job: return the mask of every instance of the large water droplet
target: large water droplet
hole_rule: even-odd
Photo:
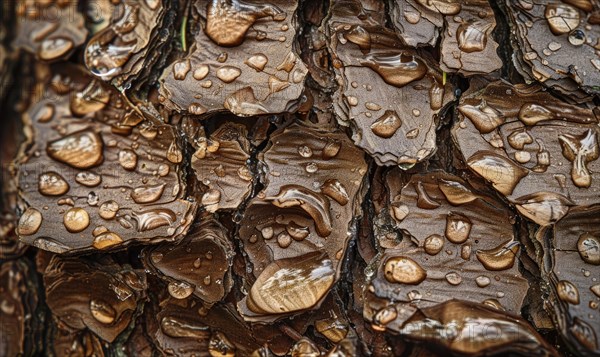
[[[443,249],[444,243],[443,237],[437,234],[432,234],[425,239],[423,245],[425,252],[430,255],[436,255]]]
[[[539,122],[549,120],[555,118],[555,114],[549,109],[541,105],[532,103],[527,103],[522,105],[520,109],[518,114],[518,118],[526,125],[533,126]]]
[[[553,34],[558,35],[570,32],[578,26],[580,21],[579,11],[572,6],[562,3],[551,3],[546,6],[544,15],[548,23],[549,28]]]
[[[223,66],[216,71],[216,77],[218,78],[225,83],[231,83],[241,75],[241,71],[239,68],[231,66]]]
[[[17,229],[18,234],[23,236],[27,236],[35,234],[39,229],[43,220],[42,215],[37,209],[30,207],[25,211],[20,218]]]
[[[331,259],[326,259],[322,253],[313,252],[302,256],[274,261],[265,268],[253,285],[247,299],[247,306],[252,312],[263,314],[278,314],[304,310],[315,306],[329,290],[335,280],[335,271]]]
[[[330,205],[329,200],[319,193],[314,192],[298,185],[286,185],[281,187],[279,194],[271,200],[275,206],[282,208],[299,206],[312,217],[315,223],[315,228],[320,237],[326,237],[330,235],[332,231],[332,221],[330,213]]]
[[[63,217],[63,223],[66,228],[69,232],[74,233],[80,232],[86,229],[89,225],[90,221],[89,214],[84,209],[76,207],[72,207],[66,212]]]
[[[533,139],[531,135],[525,131],[515,131],[508,136],[507,140],[510,146],[517,150],[522,150],[525,146],[525,145],[533,143]]]
[[[104,324],[111,324],[115,320],[116,316],[116,312],[114,308],[113,308],[107,303],[101,300],[92,299],[89,306],[92,316],[98,321]]]
[[[569,210],[569,208],[575,204],[568,198],[559,194],[551,192],[543,192],[543,191],[521,197],[515,200],[517,210],[524,216],[529,219],[542,226],[546,226],[555,223],[565,216]]]
[[[264,70],[265,67],[268,62],[268,59],[264,54],[260,53],[250,57],[244,62],[245,64],[259,72]]]
[[[321,185],[320,189],[322,193],[333,199],[342,206],[346,205],[349,201],[349,196],[343,184],[336,179],[328,179]]]
[[[119,162],[121,166],[125,169],[130,171],[135,169],[137,165],[138,158],[136,153],[132,150],[128,149],[124,149],[119,152],[118,157]]]
[[[392,137],[401,126],[402,122],[396,112],[392,110],[386,110],[383,115],[376,120],[370,127],[373,133],[380,137],[384,138],[388,138]]]
[[[173,76],[175,80],[184,80],[191,68],[190,60],[188,59],[184,60],[178,61],[173,64]]]
[[[439,13],[443,15],[454,15],[458,14],[461,10],[461,3],[456,0],[416,0],[417,3],[430,10]]]
[[[176,299],[184,299],[188,297],[193,293],[194,289],[194,287],[187,283],[182,281],[178,281],[180,282],[173,282],[169,283],[167,289],[170,295]]]
[[[138,232],[143,232],[156,229],[163,226],[171,226],[177,220],[176,214],[172,210],[164,208],[158,208],[142,212],[133,212],[132,215],[137,224],[137,228]]]
[[[99,165],[103,160],[103,145],[101,137],[93,131],[81,131],[67,136],[52,142],[48,143],[47,152],[50,157],[58,161],[69,165],[76,168],[84,169]]]
[[[122,238],[118,234],[111,232],[105,232],[95,237],[93,241],[93,247],[100,250],[108,248],[112,246],[117,245],[123,242]]]
[[[468,159],[467,163],[471,169],[487,180],[491,182],[494,188],[504,195],[510,195],[520,180],[528,174],[527,170],[515,164],[510,160],[491,151],[479,151]]]
[[[72,114],[79,117],[82,117],[88,114],[96,112],[104,108],[110,100],[110,94],[97,80],[93,80],[80,92],[78,92],[71,96],[70,107]]]
[[[577,187],[586,188],[591,185],[592,176],[587,167],[588,163],[599,158],[600,150],[598,144],[597,134],[593,129],[589,129],[580,135],[574,135],[566,133],[559,136],[559,141],[561,145],[563,156],[572,162],[571,177],[573,182]]]
[[[133,200],[137,203],[151,203],[159,200],[163,193],[164,192],[165,184],[159,184],[157,185],[140,187],[135,189],[131,192],[131,196]]]
[[[579,318],[578,317],[574,317],[572,325],[570,326],[570,330],[574,337],[584,346],[590,351],[594,351],[598,349],[598,343],[596,334],[594,328]]]
[[[116,215],[119,209],[119,206],[116,201],[110,200],[109,201],[102,203],[100,207],[98,212],[101,218],[108,220],[113,219]]]
[[[458,48],[464,52],[469,53],[482,51],[485,49],[487,42],[487,33],[491,28],[493,24],[488,21],[477,21],[473,23],[465,23],[460,25],[457,30]]]
[[[421,59],[415,56],[393,53],[378,53],[367,55],[365,60],[361,62],[362,65],[370,68],[379,74],[382,79],[389,84],[398,87],[402,87],[412,82],[423,78],[427,72],[427,66]]]
[[[577,244],[577,250],[582,260],[589,264],[596,265],[600,265],[600,238],[598,233],[594,234],[586,232],[580,235]]]
[[[427,273],[417,262],[410,258],[401,256],[389,258],[386,262],[384,269],[385,278],[390,282],[396,283],[416,285],[422,282],[427,277]]]
[[[565,280],[563,280],[558,282],[556,289],[557,289],[558,297],[562,300],[569,303],[577,306],[580,302],[579,292],[576,286],[570,282]]]
[[[270,16],[276,21],[283,21],[286,17],[286,13],[275,6],[267,4],[256,5],[237,0],[215,0],[208,2],[207,9],[206,25],[204,29],[205,33],[212,41],[221,46],[230,47],[239,45],[243,42],[248,30],[258,19]]]
[[[510,241],[495,248],[487,250],[477,250],[475,255],[485,268],[492,271],[496,271],[510,269],[514,265],[515,259],[520,247],[518,242]]]
[[[102,179],[100,175],[95,174],[91,172],[80,172],[76,174],[75,180],[76,182],[84,186],[91,187],[95,187],[99,185],[101,183]]]
[[[474,193],[462,184],[458,182],[454,181],[441,179],[438,184],[439,187],[448,202],[453,205],[460,205],[471,202],[478,198]]]
[[[499,111],[488,105],[483,99],[478,105],[462,104],[458,107],[458,111],[469,119],[480,132],[484,134],[489,133],[505,122],[505,118]]]
[[[445,235],[448,240],[453,243],[458,244],[464,243],[469,237],[470,232],[472,227],[472,224],[469,218],[463,215],[451,212],[447,215],[446,220]]]

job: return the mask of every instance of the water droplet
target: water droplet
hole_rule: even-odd
[[[320,189],[322,193],[333,199],[338,203],[343,206],[347,204],[349,200],[349,196],[343,184],[336,179],[328,179],[321,185]]]
[[[270,16],[275,21],[283,21],[287,14],[275,6],[266,4],[256,5],[240,1],[215,0],[208,3],[207,8],[206,25],[204,29],[207,36],[215,43],[221,46],[228,47],[238,46],[243,42],[248,30],[258,19]]]
[[[265,240],[268,240],[272,238],[274,234],[274,231],[272,227],[270,226],[269,226],[261,229],[261,234]]]
[[[103,202],[99,209],[99,214],[101,218],[108,220],[113,219],[116,215],[119,209],[119,205],[115,201],[111,200],[106,202]]]
[[[600,238],[596,232],[596,235],[586,232],[580,235],[577,244],[577,249],[580,256],[583,261],[589,264],[596,265],[600,265]]]
[[[473,23],[464,23],[459,26],[457,30],[457,34],[458,46],[461,51],[468,53],[483,51],[487,44],[487,34],[493,25],[488,21],[477,21]]]
[[[527,170],[515,164],[510,160],[491,151],[479,151],[469,158],[467,162],[470,168],[484,178],[492,183],[493,187],[501,193],[507,196],[511,194],[516,186],[523,177],[527,176],[528,172]]]
[[[525,131],[515,131],[508,136],[507,140],[510,146],[517,150],[522,150],[526,146],[525,145],[533,143],[533,139],[530,134]]]
[[[461,104],[458,108],[458,111],[470,120],[480,133],[486,134],[491,132],[501,125],[505,122],[505,116],[496,109],[487,105],[486,101],[482,100],[478,105]]]
[[[205,206],[205,209],[209,212],[215,212],[217,211],[219,207],[219,203],[221,199],[221,193],[219,190],[215,189],[210,189],[205,193],[204,193],[201,199],[201,203]]]
[[[173,64],[173,76],[175,80],[184,80],[191,68],[190,60],[188,59],[184,60],[178,61]]]
[[[359,25],[354,25],[344,34],[344,38],[352,43],[356,44],[364,53],[368,53],[371,48],[371,36],[368,30]]]
[[[316,163],[312,162],[306,165],[305,170],[309,173],[316,173],[314,172],[318,171],[318,167]]]
[[[566,197],[557,193],[540,191],[533,194],[524,196],[514,200],[515,206],[520,213],[527,218],[542,226],[546,226],[555,223],[565,216],[569,210],[569,207],[575,205],[572,201]]]
[[[401,222],[409,213],[409,209],[407,205],[402,205],[392,204],[392,216],[397,222]]]
[[[29,236],[35,234],[39,229],[43,220],[42,215],[37,209],[30,207],[25,210],[25,211],[20,218],[17,229],[18,234],[22,236]]]
[[[305,145],[303,145],[298,147],[298,153],[303,157],[308,158],[312,157],[313,153],[312,149]]]
[[[140,204],[145,203],[150,203],[155,202],[160,199],[164,191],[165,184],[158,184],[158,185],[139,187],[134,189],[131,193],[131,197],[135,202]]]
[[[279,71],[284,71],[290,73],[294,67],[297,60],[296,56],[293,52],[289,52],[280,65],[278,65],[276,69]]]
[[[309,214],[315,223],[315,227],[318,235],[322,237],[328,237],[332,231],[332,221],[330,213],[330,205],[329,200],[320,194],[301,186],[295,185],[286,185],[281,187],[279,194],[271,200],[272,204],[281,208],[300,206],[305,212]]]
[[[326,259],[323,253],[314,252],[305,255],[272,261],[263,271],[252,286],[247,299],[247,306],[251,311],[261,314],[278,314],[304,310],[315,306],[331,288],[335,279],[335,271],[332,260]]]
[[[448,283],[455,286],[460,284],[462,282],[462,278],[458,273],[454,272],[450,272],[445,275],[445,277]]]
[[[434,209],[440,206],[440,204],[436,201],[431,198],[428,194],[424,187],[422,182],[418,181],[415,186],[418,198],[417,199],[417,207],[424,209]]]
[[[99,165],[103,160],[103,145],[100,136],[94,132],[90,131],[81,131],[67,136],[52,142],[48,143],[47,152],[50,157],[58,161],[69,165],[76,168],[84,169]]]
[[[492,280],[488,277],[483,275],[481,275],[476,278],[476,283],[478,287],[483,288],[484,288],[490,285],[491,281]]]
[[[95,174],[91,172],[80,172],[76,174],[75,180],[76,182],[84,186],[90,187],[94,187],[98,186],[101,182],[102,181],[101,176]]]
[[[458,244],[464,243],[469,237],[470,232],[472,227],[472,224],[469,218],[463,215],[454,212],[450,212],[446,218],[446,222],[445,235],[448,240],[453,243]]]
[[[292,242],[292,239],[290,235],[285,232],[281,232],[277,237],[277,241],[278,245],[282,248],[286,248],[290,246]]]
[[[416,285],[421,283],[426,277],[427,273],[417,262],[410,258],[399,256],[390,258],[386,261],[384,269],[385,278],[392,283],[396,283]]]
[[[205,64],[199,64],[195,69],[192,75],[194,79],[198,80],[202,80],[203,79],[208,75],[209,71],[209,66]]]
[[[464,260],[469,260],[471,255],[472,249],[470,244],[466,244],[461,247],[461,258]]]
[[[386,110],[384,114],[375,121],[370,127],[373,133],[380,137],[385,138],[391,138],[401,126],[402,122],[395,111],[391,110]]]
[[[590,351],[594,351],[598,349],[598,343],[596,335],[594,328],[579,318],[574,316],[572,325],[570,327],[570,331],[577,340]]]
[[[93,241],[93,247],[100,250],[108,248],[112,246],[117,245],[123,242],[122,238],[118,234],[111,232],[105,232],[95,237]]]
[[[370,102],[366,102],[365,105],[365,106],[368,110],[377,111],[381,109],[381,106],[375,103]]]
[[[555,118],[555,114],[549,109],[541,105],[532,103],[527,103],[522,105],[519,111],[518,116],[519,120],[525,124],[525,125],[532,126],[539,122],[549,120]]]
[[[338,141],[332,140],[328,140],[324,147],[322,151],[322,156],[324,160],[327,160],[337,156],[341,148],[341,143]]]
[[[241,71],[239,68],[231,66],[223,66],[216,71],[216,77],[225,83],[231,83],[241,75]]]
[[[376,313],[373,318],[373,322],[378,325],[383,326],[387,325],[393,321],[397,318],[397,311],[395,307],[393,306],[387,306]]]
[[[104,324],[111,324],[115,320],[116,316],[116,311],[108,304],[102,300],[98,300],[92,299],[89,306],[92,316],[98,321]]]
[[[187,283],[182,281],[178,281],[180,282],[170,282],[168,285],[168,291],[171,296],[176,299],[184,299],[188,297],[193,293],[194,289],[194,287]]]
[[[437,234],[432,234],[425,239],[423,245],[425,252],[430,255],[437,255],[443,249],[444,243],[443,237]]]
[[[567,133],[558,136],[562,149],[562,153],[565,158],[572,162],[571,178],[573,182],[577,187],[586,188],[591,185],[592,176],[587,167],[588,163],[599,158],[600,152],[598,144],[597,133],[591,129],[580,135],[575,135]]]
[[[38,185],[39,192],[44,195],[51,196],[59,196],[64,194],[69,191],[69,184],[58,174],[54,172],[47,172],[39,176]]]
[[[172,163],[177,164],[181,163],[183,159],[183,155],[176,141],[172,141],[168,149],[166,154],[167,160],[171,162]]]
[[[580,46],[584,44],[586,40],[586,38],[585,33],[581,30],[578,29],[571,32],[568,37],[568,41],[573,45],[576,46]]]
[[[448,202],[453,205],[460,205],[471,202],[477,199],[477,196],[461,183],[455,181],[440,179],[438,185]]]
[[[309,234],[309,230],[308,227],[303,226],[299,225],[292,221],[286,226],[286,230],[289,235],[295,240],[300,241],[304,240]]]
[[[558,282],[556,289],[557,289],[558,297],[562,300],[569,303],[575,305],[579,305],[580,301],[579,293],[577,287],[570,282],[565,280],[563,280]]]
[[[422,79],[427,72],[427,66],[419,57],[393,53],[378,53],[376,54],[368,54],[365,60],[361,62],[362,65],[372,69],[387,83],[397,87],[401,87],[414,81]]]
[[[118,157],[119,162],[121,166],[125,169],[130,171],[135,169],[137,165],[138,158],[136,153],[132,150],[128,149],[124,149],[119,152]]]
[[[54,38],[49,38],[44,40],[41,44],[38,53],[39,58],[42,60],[53,60],[61,57],[67,54],[74,46],[73,41],[69,39],[61,37]]]
[[[502,244],[497,247],[487,250],[476,250],[476,256],[477,258],[487,270],[496,271],[510,269],[514,265],[515,259],[520,247],[518,242],[514,241],[509,241],[509,242]]]
[[[600,297],[600,284],[596,284],[596,285],[590,287],[590,290],[598,297]]]
[[[82,231],[86,229],[89,225],[90,221],[89,214],[82,208],[75,207],[70,209],[63,215],[63,223],[67,230],[72,233],[77,233]]]
[[[551,3],[546,6],[544,15],[548,23],[549,28],[554,35],[561,35],[570,32],[578,26],[580,21],[579,11],[575,8],[569,5],[562,3]]]
[[[265,67],[268,62],[268,58],[263,54],[259,53],[248,58],[244,63],[258,72],[259,72],[263,71]]]
[[[444,0],[416,0],[417,3],[430,10],[434,12],[439,13],[443,15],[454,15],[458,14],[461,10],[461,5],[459,2]]]

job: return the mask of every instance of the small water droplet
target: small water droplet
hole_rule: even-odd
[[[386,262],[384,269],[385,278],[390,282],[396,283],[416,285],[422,282],[427,277],[427,273],[417,262],[410,258],[401,256],[389,258]]]

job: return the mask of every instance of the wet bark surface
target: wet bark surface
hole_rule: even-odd
[[[2,3],[0,30],[0,163],[0,356],[387,356],[600,355],[600,150],[599,146],[600,4],[595,0],[329,0],[264,1],[252,0],[17,0]]]

